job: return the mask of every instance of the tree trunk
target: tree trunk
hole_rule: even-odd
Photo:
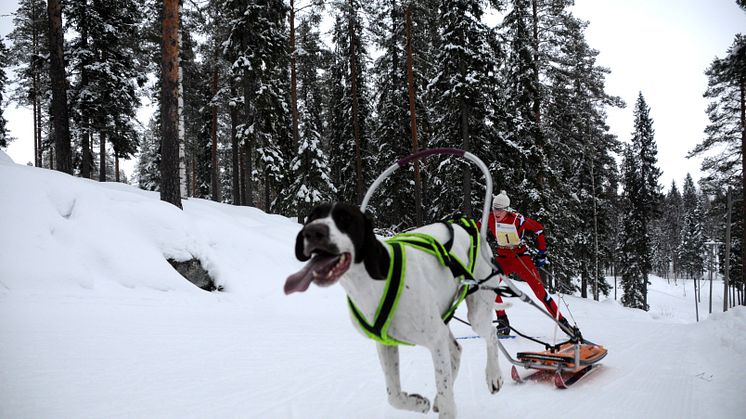
[[[240,157],[240,148],[237,136],[238,114],[237,106],[230,106],[230,120],[231,128],[230,132],[231,140],[231,152],[232,174],[232,189],[233,205],[242,205],[241,195],[240,178],[241,169],[239,155]],[[232,99],[236,96],[237,92],[235,88],[234,82],[231,77],[230,84]]]
[[[99,182],[106,182],[106,151],[105,147],[106,141],[106,137],[104,133],[100,133],[99,136],[100,149],[99,160],[100,160],[99,167]]]
[[[181,198],[186,199],[189,195],[188,190],[187,167],[187,160],[185,146],[185,132],[183,90],[183,70],[180,63],[180,56],[177,55],[177,65],[178,89],[177,87],[178,97],[177,103],[178,133],[179,161],[179,170],[180,190]],[[177,54],[179,54],[182,48],[182,37],[181,26],[177,27],[178,47]],[[180,1],[178,12],[179,17],[181,13],[181,3]]]
[[[534,54],[532,66],[534,81],[537,87],[539,84],[539,46],[540,48],[539,39],[539,21],[537,0],[532,0],[533,38],[533,46]],[[532,106],[532,110],[534,114],[535,122],[538,128],[541,124],[541,105],[538,91],[537,90]]]
[[[120,182],[119,167],[119,158],[115,150],[114,154],[115,160],[115,182],[119,183]]]
[[[56,158],[56,170],[72,174],[72,154],[69,130],[69,125],[67,103],[67,86],[64,63],[64,53],[63,49],[64,37],[60,0],[48,0],[47,7],[49,22],[50,79],[52,87],[52,96],[51,115]]]
[[[160,168],[161,174],[160,197],[164,200],[182,209],[179,176],[179,120],[178,116],[179,86],[179,0],[163,0],[162,40],[161,89],[161,135],[162,139]]]
[[[412,24],[411,2],[407,7],[405,13],[406,56],[407,77],[410,119],[410,128],[412,139],[412,154],[418,151],[417,120],[416,115],[416,101],[413,70]],[[414,193],[415,203],[415,223],[417,227],[423,225],[422,202],[422,190],[419,161],[414,161],[415,184],[415,189]]]
[[[292,130],[293,140],[292,149],[296,151],[300,141],[299,128],[299,118],[297,98],[297,71],[296,66],[297,54],[295,34],[295,0],[290,0],[290,14],[289,18],[290,30],[290,39],[291,81],[290,91],[291,107]]]
[[[469,126],[470,106],[466,99],[467,98],[462,98],[460,113],[460,129],[462,148],[465,151],[470,151],[470,137]],[[463,168],[463,195],[462,212],[468,217],[472,217],[471,198],[471,169],[468,165]],[[460,74],[465,77],[467,71],[463,62],[460,63]]]
[[[80,175],[81,177],[91,179],[92,163],[92,156],[90,148],[91,137],[90,126],[89,122],[86,118],[83,123],[83,132],[81,148],[82,148],[82,157]]]
[[[746,76],[742,72],[740,81],[741,99],[741,184],[741,218],[742,222],[746,223],[746,201],[743,200],[746,198],[746,155],[744,154],[746,151]],[[741,246],[741,260],[742,265],[746,266],[746,228],[744,228],[740,242],[745,244]],[[741,284],[746,283],[746,270],[742,266],[741,271]]]
[[[34,138],[34,145],[35,167],[42,167],[42,153],[40,133],[40,129],[37,125],[37,121],[41,119],[36,116],[42,111],[38,103],[39,92],[38,79],[38,67],[39,45],[37,26],[32,23],[32,58],[31,62],[32,80],[32,88],[31,97],[33,110]],[[36,17],[36,2],[31,2],[32,16]]]
[[[724,256],[725,260],[724,273],[724,288],[723,309],[724,313],[728,308],[728,296],[729,298],[728,288],[730,281],[730,269],[731,247],[731,221],[732,199],[732,190],[729,186],[727,193],[727,204],[726,225],[725,248],[725,252]]]
[[[358,70],[356,64],[355,39],[356,35],[353,23],[353,1],[349,0],[349,22],[350,62],[350,76],[352,111],[351,115],[352,119],[353,133],[355,145],[355,165],[356,187],[356,203],[358,204],[362,202],[364,195],[364,185],[362,169],[362,147],[361,130],[359,118],[358,78]]]
[[[36,120],[37,122],[37,112],[39,112],[39,109],[37,109],[37,90],[36,75],[32,75],[32,96],[33,122],[33,135],[34,145],[35,167],[41,167],[41,148],[40,139],[38,138],[37,131]]]
[[[36,107],[37,108],[35,126],[36,136],[38,143],[38,153],[39,167],[43,167],[43,153],[44,149],[42,133],[42,109],[39,91],[39,83],[38,81],[39,75],[37,72],[36,77],[36,97],[34,98]],[[51,162],[50,167],[51,169]]]
[[[211,199],[218,202],[221,201],[221,195],[219,173],[217,146],[218,140],[217,136],[218,114],[218,108],[213,102],[211,118]],[[212,85],[213,100],[215,99],[218,93],[218,83],[219,81],[217,57],[214,63]]]

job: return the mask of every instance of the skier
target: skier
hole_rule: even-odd
[[[559,313],[556,304],[545,290],[537,268],[543,267],[546,262],[546,243],[543,231],[543,227],[539,222],[510,211],[510,200],[505,191],[501,190],[500,194],[493,196],[492,208],[488,220],[488,229],[497,240],[496,253],[496,262],[505,275],[515,274],[529,285],[535,295],[543,302],[549,313],[570,330],[569,322]],[[510,334],[509,320],[504,310],[496,311],[498,321],[497,330],[498,336],[506,336]],[[535,235],[536,247],[538,251],[533,260],[527,252],[527,247],[524,241],[525,231],[530,231]],[[502,297],[498,294],[495,301],[502,304]]]

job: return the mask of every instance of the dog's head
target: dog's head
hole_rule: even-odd
[[[304,226],[296,237],[295,254],[298,260],[308,262],[303,269],[287,278],[284,288],[286,294],[305,291],[312,281],[321,286],[329,286],[337,282],[342,275],[347,272],[352,263],[363,263],[368,275],[374,279],[385,279],[388,268],[388,253],[374,235],[372,221],[369,215],[362,213],[356,206],[340,203],[319,205],[313,209],[307,218]]]

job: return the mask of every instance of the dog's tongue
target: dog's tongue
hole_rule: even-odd
[[[303,292],[307,290],[314,278],[314,271],[320,276],[326,275],[338,258],[338,256],[324,256],[316,255],[299,271],[289,276],[286,280],[284,287],[284,291],[286,295],[295,292]]]

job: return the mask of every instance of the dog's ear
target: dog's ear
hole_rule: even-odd
[[[355,258],[362,256],[365,269],[372,278],[378,280],[385,280],[388,274],[389,260],[389,255],[386,249],[376,238],[373,229],[373,221],[368,213],[363,214],[365,220],[364,225],[364,236],[362,248],[360,254]]]
[[[311,258],[304,254],[304,239],[302,234],[303,230],[301,229],[296,238],[295,249],[295,255],[298,260],[304,262]]]

